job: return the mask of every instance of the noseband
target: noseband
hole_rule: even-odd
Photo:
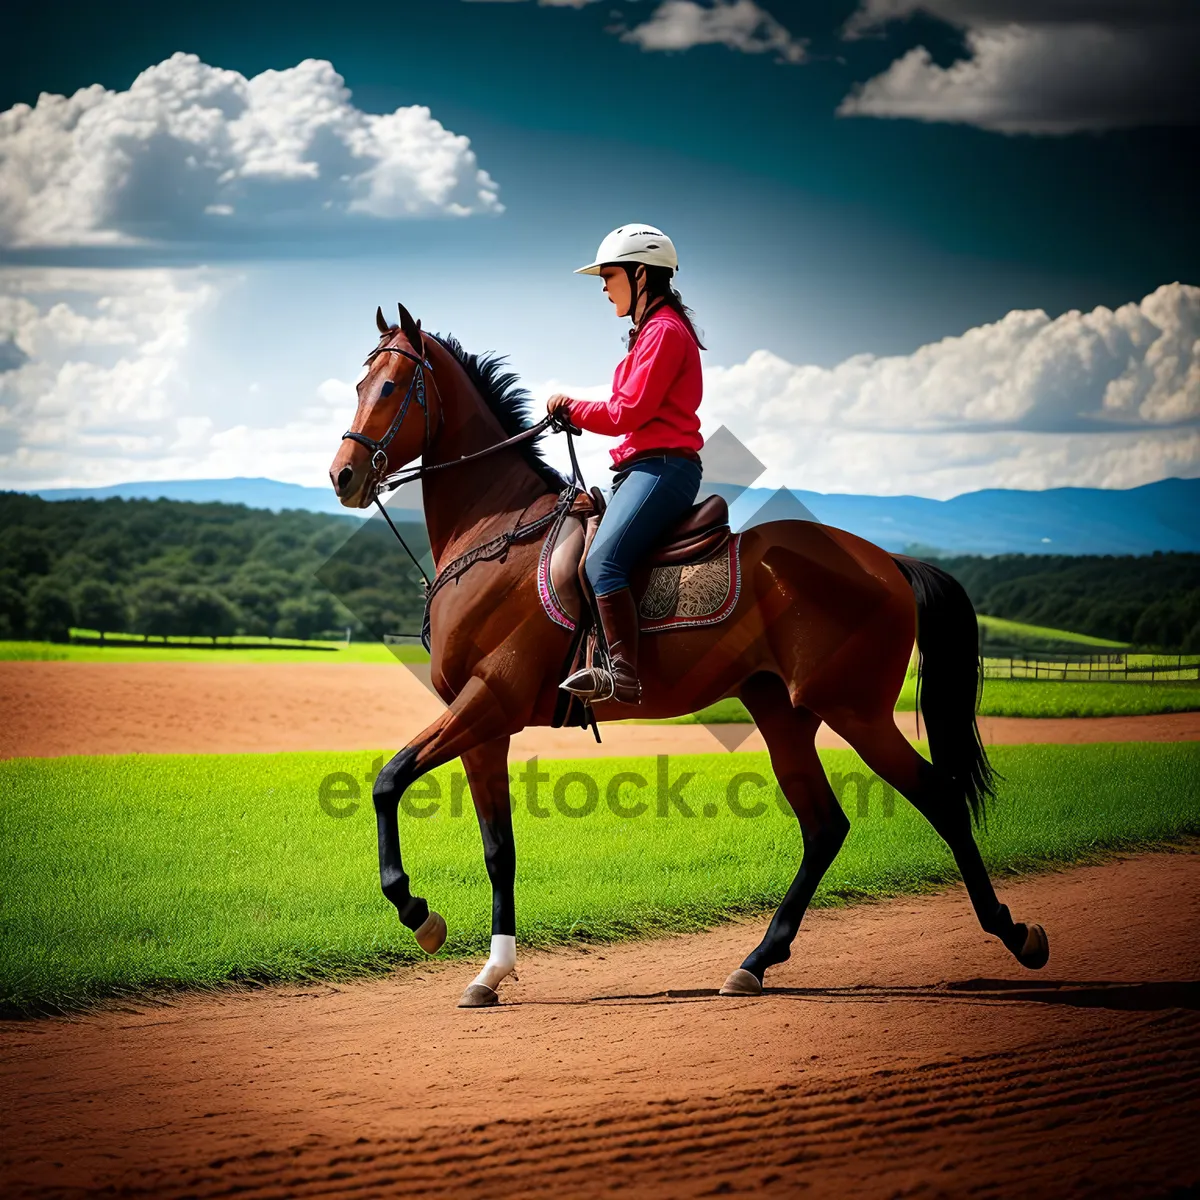
[[[388,466],[387,449],[400,429],[411,403],[415,399],[423,411],[425,420],[425,447],[430,443],[430,423],[426,392],[425,371],[434,372],[430,361],[400,347],[384,346],[373,351],[366,361],[370,364],[380,353],[393,353],[403,356],[416,364],[411,381],[403,400],[383,437],[377,440],[371,438],[364,433],[349,431],[343,434],[342,440],[352,440],[362,445],[371,452],[370,464],[375,480],[381,479]],[[385,398],[395,389],[391,380],[386,380],[380,397]]]

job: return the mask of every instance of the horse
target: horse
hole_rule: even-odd
[[[765,740],[777,784],[799,823],[803,848],[794,878],[760,941],[720,988],[723,995],[760,995],[766,970],[786,961],[806,908],[848,834],[849,823],[819,761],[814,738],[823,721],[852,746],[869,768],[913,804],[951,849],[980,926],[1030,970],[1046,963],[1050,944],[1040,924],[1016,922],[999,901],[973,836],[995,794],[996,777],[979,736],[975,715],[982,687],[976,614],[961,584],[935,565],[891,553],[851,533],[810,521],[784,520],[755,526],[735,536],[739,592],[723,620],[642,637],[640,706],[595,701],[595,721],[690,714],[726,697],[740,697]],[[366,360],[353,421],[331,462],[330,481],[342,506],[365,509],[403,466],[420,479],[430,545],[437,572],[427,608],[431,684],[447,706],[443,714],[392,757],[373,786],[381,889],[425,953],[435,954],[446,940],[446,923],[411,887],[401,854],[398,806],[405,789],[437,766],[461,758],[478,819],[493,899],[491,957],[459,1002],[464,1007],[491,1007],[516,964],[515,851],[507,770],[510,738],[521,729],[554,722],[572,623],[550,620],[537,588],[544,540],[521,532],[546,529],[567,483],[539,454],[525,394],[497,357],[469,355],[452,337],[429,335],[401,304],[397,326],[376,312],[379,341]],[[930,759],[923,758],[897,728],[893,713],[916,643],[918,655],[918,708],[926,727]],[[449,572],[461,586],[439,587]],[[566,488],[573,502],[587,496]]]

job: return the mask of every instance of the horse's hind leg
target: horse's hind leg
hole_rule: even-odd
[[[815,735],[821,719],[806,709],[793,709],[785,683],[776,675],[756,674],[743,685],[739,693],[767,742],[774,774],[799,822],[803,841],[801,864],[762,941],[721,989],[721,995],[751,995],[760,993],[766,968],[786,961],[804,914],[818,885],[836,856],[848,832],[849,823],[825,775],[815,747]]]
[[[870,769],[899,791],[925,817],[950,848],[966,886],[971,903],[984,931],[999,938],[1022,964],[1035,970],[1046,964],[1049,955],[1048,940],[1041,926],[1013,922],[1007,907],[1000,903],[973,835],[968,805],[934,766],[924,759],[898,730],[890,713],[870,722],[843,719],[830,722],[832,727],[850,743]]]

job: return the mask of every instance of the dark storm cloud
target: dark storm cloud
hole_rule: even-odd
[[[939,65],[923,45],[912,49],[878,75],[854,89],[838,110],[841,115],[888,117],[969,124],[1000,132],[1058,134],[1136,126],[1191,124],[1200,120],[1200,90],[1195,86],[1200,63],[1200,12],[1195,4],[1181,0],[1099,0],[1094,4],[1077,0],[867,0],[846,24],[848,38],[882,30],[890,22],[920,13],[962,29],[967,56],[947,66]]]
[[[1194,22],[1200,19],[1195,0],[866,0],[851,17],[845,28],[849,34],[877,28],[886,22],[922,12],[960,26],[1009,23],[1031,24],[1078,23],[1143,27],[1157,23]]]

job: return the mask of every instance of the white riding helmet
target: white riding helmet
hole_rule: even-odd
[[[579,274],[599,275],[601,267],[607,264],[627,262],[666,267],[673,271],[678,269],[678,258],[672,241],[660,230],[647,224],[628,224],[617,229],[606,236],[600,245],[594,262],[573,272]]]

